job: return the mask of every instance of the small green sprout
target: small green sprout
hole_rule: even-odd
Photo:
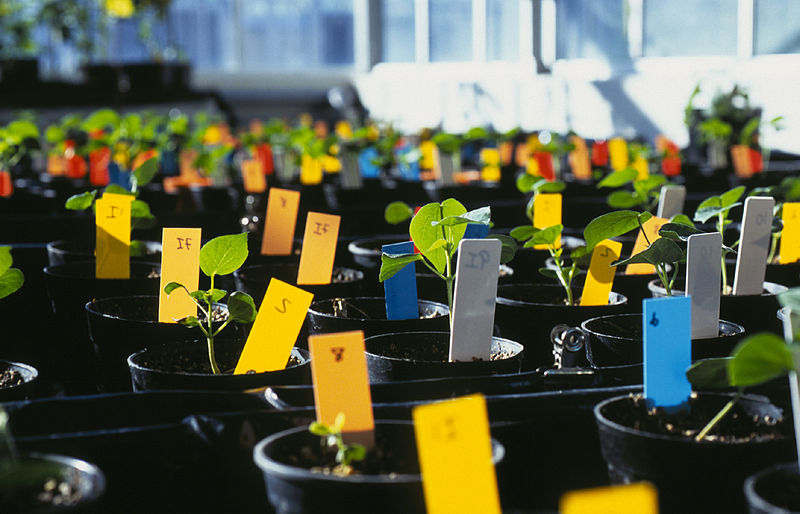
[[[0,246],[0,299],[10,295],[20,289],[24,282],[24,276],[21,270],[11,267],[13,260],[11,254],[11,247],[7,246]]]
[[[366,456],[367,452],[365,447],[358,443],[346,444],[343,439],[342,432],[345,421],[345,414],[340,412],[336,417],[333,425],[328,425],[321,422],[315,421],[310,424],[308,429],[310,433],[321,437],[328,448],[337,448],[335,460],[337,464],[333,469],[334,474],[346,475],[350,475],[353,471],[351,463],[355,461],[362,461]]]

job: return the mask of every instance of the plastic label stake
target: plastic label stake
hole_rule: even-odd
[[[163,228],[162,233],[162,249],[161,272],[159,292],[159,313],[158,322],[163,323],[175,323],[184,317],[197,315],[197,305],[190,296],[183,291],[175,291],[168,296],[164,291],[164,287],[171,282],[177,282],[184,285],[190,292],[198,290],[199,286],[199,256],[201,245],[201,228]]]
[[[313,212],[309,212],[307,218],[297,280],[298,285],[330,284],[331,280],[338,236],[340,221],[340,216]]]
[[[669,219],[683,211],[686,194],[686,188],[683,186],[662,186],[661,190],[657,212],[657,216],[661,218]]]
[[[494,323],[494,313],[502,243],[496,239],[462,239],[459,245],[454,294],[449,357],[449,361],[471,361],[475,358],[489,361],[491,345]]]
[[[560,193],[548,194],[543,193],[536,196],[534,203],[534,209],[533,224],[535,228],[543,229],[555,225],[561,224],[562,216],[562,196]],[[538,250],[547,249],[547,245],[544,244],[540,245],[535,245],[533,248]],[[560,248],[560,235],[556,242],[556,248]]]
[[[645,222],[642,226],[643,231],[639,229],[632,254],[635,255],[646,249],[648,245],[660,237],[658,232],[663,225],[669,221],[666,219],[654,216]],[[647,263],[634,263],[626,266],[625,272],[627,275],[642,274],[655,274],[655,266]]]
[[[686,294],[692,298],[692,326],[691,335],[692,339],[699,339],[717,337],[719,333],[719,317],[721,282],[721,255],[722,237],[719,232],[692,235],[688,238],[687,255]]]
[[[580,306],[608,305],[609,295],[612,289],[616,268],[609,265],[620,257],[622,243],[607,239],[599,243],[593,250],[587,277],[583,288],[583,292],[580,301]]]
[[[676,296],[643,300],[644,368],[644,394],[648,401],[655,405],[667,408],[681,406],[687,401],[691,392],[691,385],[684,373],[691,363],[691,296]]]
[[[362,331],[352,331],[339,333],[310,336],[308,340],[311,358],[311,365],[317,420],[328,425],[333,424],[338,413],[345,413],[345,423],[343,434],[346,440],[358,442],[368,447],[374,445],[374,424],[363,336]]]
[[[649,176],[649,166],[647,161],[643,156],[638,156],[631,164],[632,168],[637,171],[637,176],[636,180],[646,180]]]
[[[780,242],[780,263],[785,264],[797,262],[800,258],[800,203],[788,203],[783,203],[782,214],[783,227]]]
[[[419,319],[419,312],[415,268],[414,263],[409,263],[392,277],[384,281],[385,299],[387,319]],[[412,241],[392,244],[382,246],[382,251],[388,255],[407,254],[414,253],[414,245]]]
[[[272,187],[269,191],[268,202],[261,251],[262,255],[291,255],[300,198],[300,192]]]
[[[309,185],[320,184],[323,179],[323,172],[321,159],[312,157],[307,154],[301,155],[300,176],[300,182],[304,185]]]
[[[432,170],[435,165],[435,153],[436,145],[431,140],[420,142],[419,148],[421,155],[419,163],[421,169],[428,170]]]
[[[637,483],[573,491],[569,492],[562,496],[559,507],[560,514],[658,514],[658,498],[656,489],[651,483],[642,482]]]
[[[242,160],[241,169],[244,188],[247,193],[263,193],[266,189],[266,180],[262,163],[256,159]]]
[[[341,155],[342,159],[341,186],[344,189],[352,190],[353,189],[361,189],[363,185],[362,177],[360,173],[359,164],[358,153],[351,150],[344,150]]]
[[[628,167],[629,159],[627,143],[623,138],[614,138],[608,141],[608,148],[612,170],[619,171]]]
[[[286,368],[289,357],[313,298],[313,294],[273,278],[270,282],[249,335],[233,374],[243,374],[249,371],[262,372],[278,370]]]
[[[130,242],[131,220],[131,204],[134,199],[133,195],[124,195],[105,193],[101,199],[96,200],[96,279],[130,279]]]
[[[485,400],[482,395],[469,395],[461,398],[415,407],[412,412],[426,507],[429,514],[460,514],[471,512],[486,514],[499,514],[501,510],[495,472],[492,460],[492,452],[487,411]]]
[[[760,295],[763,291],[763,285],[766,269],[766,261],[771,241],[771,231],[773,215],[774,199],[770,197],[749,197],[745,201],[740,241],[737,258],[733,289],[733,295]]]

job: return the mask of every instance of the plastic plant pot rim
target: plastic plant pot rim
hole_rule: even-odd
[[[790,511],[776,506],[768,501],[756,492],[755,484],[765,476],[781,471],[786,471],[796,475],[800,475],[800,469],[798,469],[798,461],[773,465],[758,472],[750,476],[745,480],[743,488],[748,502],[752,504],[753,506],[766,512],[771,512],[777,514],[791,514],[797,511]]]
[[[86,254],[80,248],[80,243],[76,240],[54,240],[56,241],[51,241],[46,244],[46,250],[66,254]],[[162,241],[145,240],[141,241],[146,249],[153,251],[162,252]]]
[[[12,391],[25,386],[38,378],[38,369],[28,364],[14,361],[4,360],[0,360],[0,367],[4,366],[8,369],[14,367],[21,368],[30,374],[28,377],[23,377],[23,383],[2,388],[3,391]]]
[[[501,362],[518,357],[524,351],[524,346],[517,342],[493,335],[492,339],[493,347],[495,343],[506,346],[511,350],[518,350],[505,359],[501,359],[493,361],[477,361],[478,362]],[[442,364],[452,364],[471,363],[476,361],[429,361],[404,359],[376,354],[365,350],[365,354],[376,359],[382,359],[394,362],[400,362]],[[449,340],[450,332],[434,331],[419,331],[415,332],[402,332],[402,334],[411,336],[412,335],[443,334],[447,335]],[[378,338],[390,337],[398,333],[390,333],[386,334],[379,334],[365,338],[365,344],[369,341]]]
[[[43,268],[43,274],[55,277],[71,279],[112,281],[110,280],[159,280],[159,276],[153,277],[148,276],[153,270],[158,271],[160,277],[160,264],[134,261],[130,261],[130,267],[131,275],[129,279],[97,279],[92,271],[88,274],[80,274],[68,273],[70,271],[87,269],[88,265],[93,270],[95,265],[95,260],[87,260],[85,261],[76,261],[47,267]]]
[[[133,360],[150,349],[146,348],[129,355],[127,359],[127,364],[131,370],[145,371],[154,375],[167,376],[204,377],[215,380],[219,377],[222,378],[227,377],[229,378],[237,375],[222,373],[218,374],[206,373],[196,373],[165,371],[160,369],[144,367]],[[275,371],[281,371],[294,368],[303,365],[310,364],[310,354],[304,349],[293,347],[290,354],[305,359],[302,363]],[[175,343],[183,343],[196,342],[200,345],[206,342],[201,343],[196,340],[188,340],[186,341],[179,341]],[[268,370],[267,372],[255,373],[254,376],[257,376],[273,372]]]
[[[597,423],[602,424],[611,429],[632,436],[646,439],[666,441],[687,445],[700,444],[710,447],[729,447],[743,445],[767,445],[774,442],[774,440],[768,440],[757,442],[748,441],[744,442],[732,442],[708,441],[696,442],[693,438],[689,438],[659,434],[639,430],[622,425],[606,417],[602,412],[605,407],[612,403],[628,399],[630,395],[625,395],[609,398],[598,403],[593,409],[594,415]],[[741,399],[756,402],[762,401],[757,396],[751,395],[743,395]],[[734,394],[712,393],[699,393],[703,396],[719,396],[732,397]]]
[[[753,295],[720,295],[726,297],[767,297],[774,296],[788,290],[788,287],[783,285],[772,282],[764,281],[763,284],[763,291],[761,294]],[[655,279],[647,283],[648,290],[654,293],[657,293],[663,296],[666,296],[666,289],[660,285],[660,279]],[[673,296],[685,296],[685,290],[672,289]]]
[[[129,318],[124,318],[120,316],[109,314],[96,309],[94,305],[107,302],[118,301],[122,299],[126,300],[135,299],[150,299],[157,302],[159,297],[154,295],[133,295],[129,296],[121,296],[113,297],[95,298],[87,302],[84,307],[86,311],[92,314],[105,319],[110,320],[130,322],[139,323],[149,325],[157,325],[161,323],[157,320],[141,320]],[[218,308],[227,313],[227,305],[222,303],[215,303],[211,305]]]
[[[588,306],[559,304],[510,299],[502,296],[501,288],[545,288],[555,290],[563,291],[563,287],[558,284],[546,284],[526,283],[524,284],[509,284],[508,286],[500,285],[498,287],[496,301],[498,304],[521,307],[522,306],[544,306],[572,308],[591,308],[604,307],[595,305]],[[613,291],[609,293],[609,303],[604,306],[608,307],[627,304],[627,297]],[[578,300],[581,297],[577,296]]]
[[[371,248],[365,243],[371,243],[375,242],[380,243],[380,245],[406,242],[401,235],[395,237],[391,236],[378,237],[358,239],[350,242],[347,247],[348,251],[355,255],[370,257],[376,257],[382,255],[382,250],[379,248]]]
[[[308,469],[281,463],[267,457],[265,453],[266,446],[283,437],[302,432],[308,432],[308,427],[302,426],[275,433],[258,442],[253,450],[253,456],[256,464],[262,471],[271,473],[282,478],[294,478],[305,479],[312,478],[316,480],[335,484],[350,483],[375,484],[400,483],[422,483],[421,474],[393,474],[391,479],[388,475],[375,475],[359,474],[346,476],[341,476],[333,474],[313,473]],[[505,447],[492,437],[492,462],[495,466],[505,457]],[[409,426],[413,432],[413,422],[399,421],[375,421],[375,429],[382,425]]]
[[[710,338],[704,338],[692,339],[698,341],[702,341],[706,339],[713,339],[721,337],[728,337],[744,333],[744,327],[736,323],[725,320],[719,320],[719,324],[720,328],[725,326],[733,330],[729,334],[723,333]],[[637,317],[641,318],[644,314],[640,313],[621,313],[619,314],[613,314],[595,317],[583,321],[580,326],[582,330],[593,334],[597,332],[586,327],[586,324],[593,321],[609,318],[630,317]],[[632,338],[627,337],[603,334],[602,338],[623,342]]]
[[[404,320],[391,320],[384,318],[340,317],[342,316],[335,316],[327,312],[323,312],[315,309],[315,305],[325,304],[333,302],[341,298],[324,298],[319,300],[314,300],[308,310],[308,312],[313,314],[322,318],[338,318],[359,321],[366,321],[379,323],[384,322],[396,322]],[[433,307],[436,311],[444,311],[439,315],[431,319],[441,318],[449,316],[449,311],[447,305],[429,300],[418,299],[418,307],[429,306]],[[360,296],[358,297],[345,297],[340,299],[347,300],[365,300],[385,302],[385,298],[381,297],[372,297]],[[411,318],[414,320],[429,319],[427,318]]]
[[[102,470],[96,465],[85,460],[73,457],[57,454],[32,452],[19,454],[20,460],[29,459],[43,460],[57,463],[66,467],[73,468],[92,477],[92,483],[93,487],[83,490],[80,504],[90,503],[99,498],[104,492],[106,488],[106,477]]]

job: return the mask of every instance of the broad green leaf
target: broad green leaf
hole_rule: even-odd
[[[158,158],[153,157],[138,166],[133,172],[134,177],[136,181],[137,186],[141,186],[147,184],[152,181],[158,171],[159,167]]]
[[[248,294],[238,291],[232,293],[227,302],[228,309],[231,320],[238,323],[250,323],[254,321],[257,314],[257,310],[253,300]]]
[[[90,131],[100,129],[104,129],[108,127],[115,128],[119,126],[120,122],[119,115],[114,111],[110,109],[102,109],[93,112],[89,116],[83,123],[82,126],[85,130]]]
[[[545,179],[541,179],[534,187],[534,191],[541,193],[558,193],[563,192],[567,185],[563,182],[557,181],[548,181]]]
[[[140,257],[146,255],[146,245],[142,241],[138,240],[130,240],[129,250],[130,256],[135,257]]]
[[[530,246],[537,245],[555,245],[556,241],[563,230],[563,225],[558,224],[540,230],[534,233],[530,240],[525,244]]]
[[[516,180],[516,186],[518,190],[522,193],[528,193],[532,191],[534,186],[540,179],[528,173],[521,173]]]
[[[670,239],[662,237],[654,241],[648,248],[637,254],[627,259],[614,262],[610,265],[615,266],[637,263],[647,263],[655,265],[662,263],[673,263],[680,262],[685,259],[685,253],[675,242]]]
[[[687,241],[690,236],[693,235],[703,233],[699,229],[682,224],[676,223],[666,223],[659,229],[659,235],[677,241]]]
[[[450,216],[438,221],[432,222],[432,226],[453,227],[457,225],[466,224],[471,221],[462,216]]]
[[[346,452],[347,452],[346,459],[349,461],[361,461],[366,457],[367,453],[366,447],[358,443],[353,443],[349,445],[348,444]]]
[[[330,432],[328,428],[325,424],[315,421],[310,423],[308,429],[311,434],[323,437],[330,435]]]
[[[208,276],[217,275],[227,275],[238,269],[244,263],[248,256],[247,239],[247,232],[238,234],[219,236],[208,242],[201,248],[199,258],[201,270]]]
[[[11,246],[0,246],[0,276],[10,268],[13,263],[13,258],[11,254]]]
[[[227,291],[215,288],[215,289],[210,290],[210,293],[209,300],[213,303],[219,302],[226,294],[227,296]]]
[[[17,291],[24,284],[24,275],[18,268],[8,268],[0,277],[0,298],[4,298]]]
[[[175,282],[170,282],[164,286],[164,292],[168,295],[175,291],[175,290],[179,288],[183,288],[187,293],[187,294],[191,294],[190,293],[187,288],[183,285],[179,283]]]
[[[584,238],[588,250],[592,250],[597,244],[604,240],[623,235],[635,229],[639,229],[639,222],[643,224],[653,216],[647,212],[640,213],[630,210],[622,210],[613,212],[597,217],[588,224],[584,231]]]
[[[532,237],[534,233],[540,230],[530,225],[523,225],[515,228],[511,230],[509,235],[516,240],[521,242],[526,241]]]
[[[611,207],[617,209],[628,209],[636,206],[642,203],[642,198],[635,193],[627,191],[615,191],[609,194],[607,198],[607,204]]]
[[[200,322],[196,316],[186,316],[186,317],[179,319],[178,322],[181,325],[187,327],[195,327],[200,326]]]
[[[722,214],[726,215],[733,208],[742,205],[739,201],[726,207],[714,206],[698,207],[694,216],[694,221],[704,223],[710,219]]]
[[[425,251],[430,252],[436,249],[444,246],[447,244],[445,240],[444,239],[440,239],[440,240],[435,241],[433,245]]]
[[[625,169],[612,172],[601,180],[597,185],[598,188],[607,187],[619,187],[623,185],[634,181],[638,177],[638,172],[632,168],[625,168]]]
[[[791,349],[779,336],[769,333],[760,333],[745,339],[735,348],[728,366],[728,370],[731,386],[745,387],[759,384],[786,374],[794,369],[794,361]]]
[[[38,139],[40,135],[38,128],[34,123],[26,120],[15,120],[8,124],[6,128],[7,132],[14,135],[20,142],[27,138]]]
[[[419,210],[410,223],[409,230],[412,239],[416,246],[431,263],[439,273],[445,273],[447,260],[451,257],[445,248],[441,247],[431,251],[423,250],[431,247],[436,240],[447,238],[448,232],[451,236],[454,251],[462,238],[466,229],[466,223],[449,228],[431,225],[448,216],[460,216],[468,212],[461,203],[453,199],[448,199],[440,204],[435,203],[427,204]]]
[[[592,252],[588,250],[587,246],[583,245],[573,250],[570,255],[570,259],[580,268],[588,269],[591,261]]]
[[[670,219],[670,223],[686,225],[687,226],[692,227],[696,226],[694,224],[688,216],[684,214],[677,214]]]
[[[117,184],[112,184],[107,186],[104,190],[104,194],[107,193],[125,195],[133,196],[132,192]]]
[[[730,207],[734,205],[739,200],[746,190],[746,186],[739,186],[720,195],[720,201],[722,207]]]
[[[466,219],[472,223],[479,223],[486,224],[490,223],[491,217],[491,208],[487,206],[472,210],[460,216]]]
[[[543,267],[539,267],[538,271],[541,275],[549,279],[559,280],[558,279],[558,275],[556,270],[551,268]]]
[[[489,133],[485,128],[481,127],[473,127],[464,134],[464,138],[467,140],[485,139],[489,137]]]
[[[407,265],[410,263],[422,260],[421,254],[390,255],[383,253],[381,257],[381,266],[379,276],[379,281],[382,282],[393,276]]]
[[[413,215],[413,209],[406,203],[399,201],[389,203],[384,212],[384,217],[387,222],[391,224],[398,224],[410,219]]]
[[[494,234],[487,237],[487,239],[497,239],[501,241],[501,256],[500,261],[502,265],[512,261],[516,254],[518,246],[514,238],[501,234]]]
[[[46,129],[45,134],[45,138],[49,143],[54,144],[58,143],[62,141],[67,137],[65,131],[56,125],[51,125]]]
[[[197,290],[190,293],[190,296],[197,302],[201,302],[205,303],[208,297],[208,295],[205,291],[201,290]]]
[[[131,207],[131,229],[148,228],[154,226],[156,219],[151,212],[149,206],[146,202],[137,199],[132,202]]]
[[[728,367],[731,357],[724,357],[722,358],[715,358],[703,359],[696,362],[687,369],[686,375],[692,385],[696,389],[723,389],[730,386],[728,375]]]
[[[65,208],[69,210],[84,210],[90,207],[93,203],[98,192],[94,189],[93,191],[89,191],[79,194],[71,196],[65,203]]]
[[[637,191],[648,192],[658,187],[662,186],[666,182],[666,178],[662,175],[649,175],[647,178],[634,182],[634,185]]]

